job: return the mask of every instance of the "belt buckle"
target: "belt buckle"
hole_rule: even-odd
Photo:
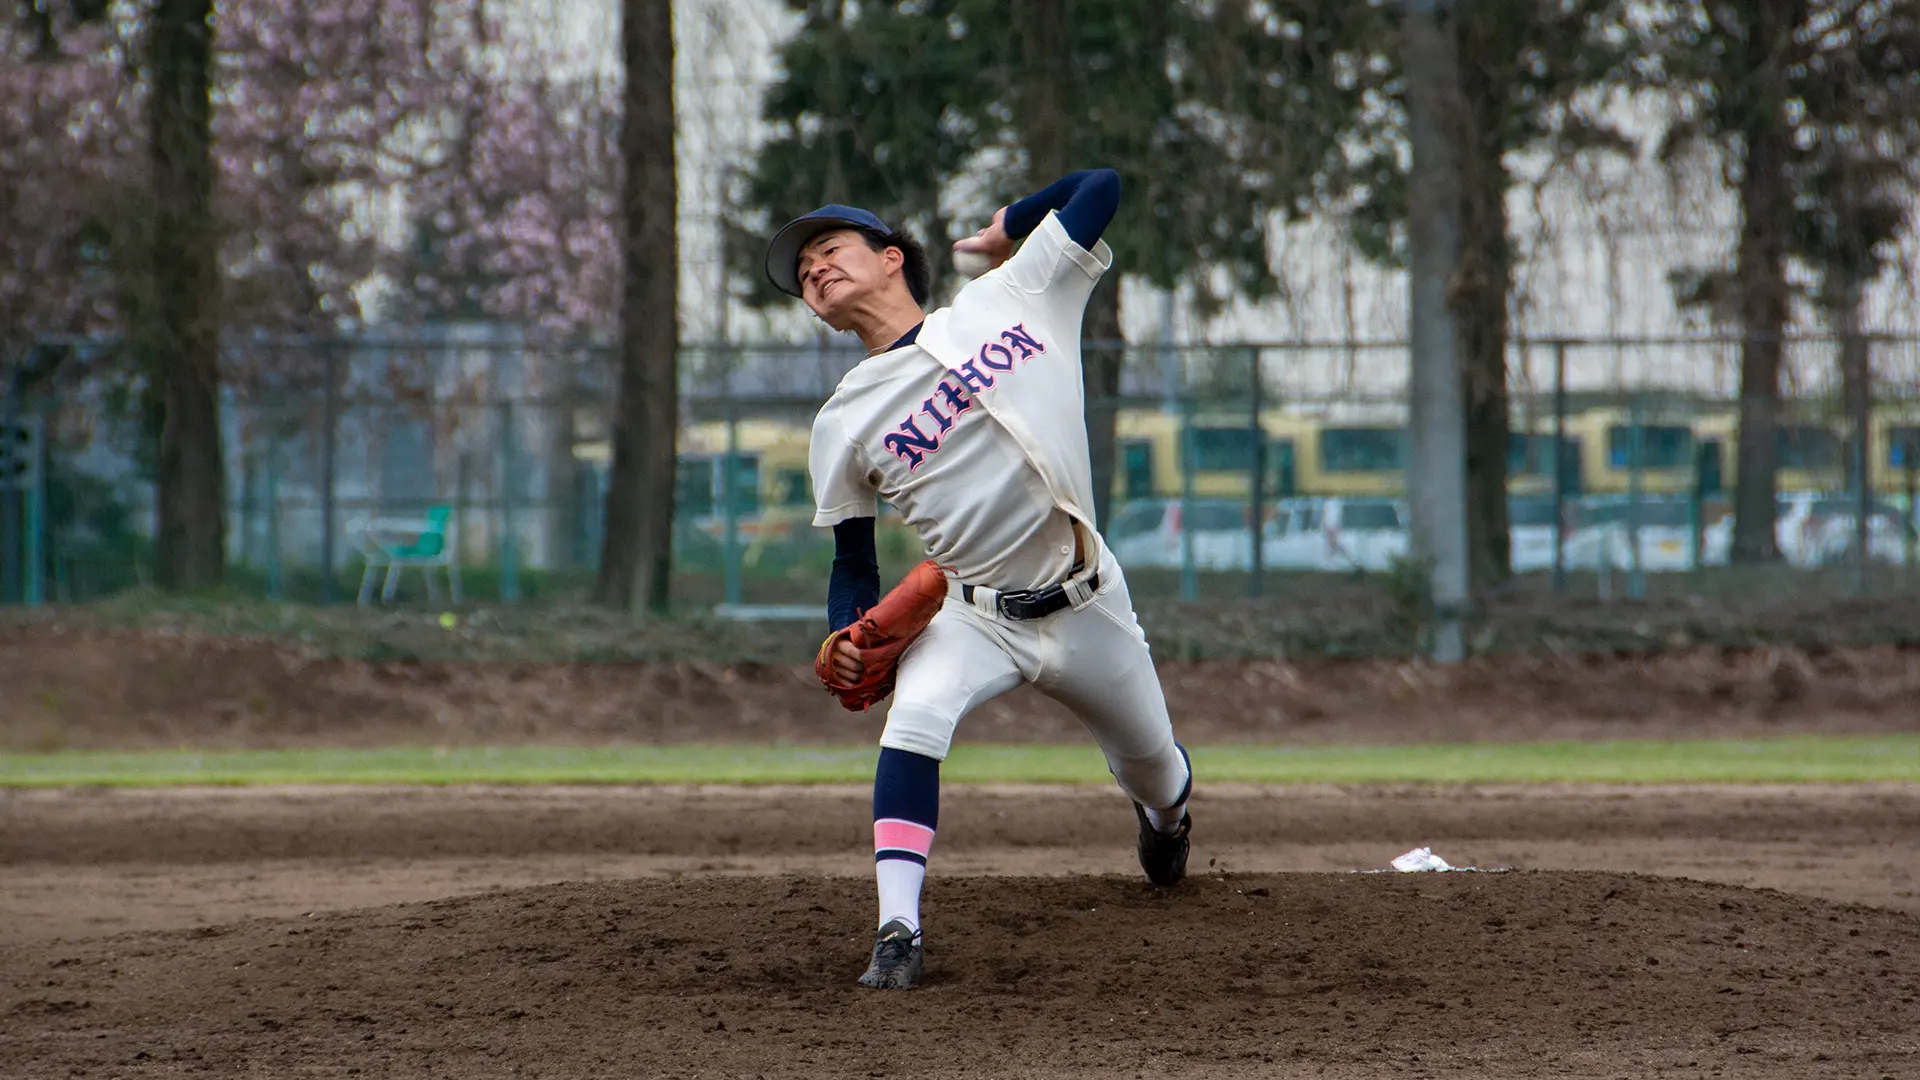
[[[1015,621],[1024,621],[1031,616],[1025,614],[1027,606],[1035,600],[1036,594],[1031,590],[1023,590],[1018,592],[1001,593],[997,598],[1000,611],[1003,616]]]

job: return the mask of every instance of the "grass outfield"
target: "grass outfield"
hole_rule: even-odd
[[[870,780],[876,751],[873,747],[702,745],[560,748],[189,751],[0,754],[0,787],[342,784],[757,784],[858,783]],[[1202,780],[1266,783],[1490,784],[1543,782],[1660,783],[1920,782],[1920,734],[1879,737],[1792,737],[1752,740],[1653,741],[1647,740],[1343,747],[1210,746],[1191,749]],[[1073,746],[961,745],[943,768],[943,777],[952,782],[1103,783],[1110,781],[1098,751],[1089,744]]]

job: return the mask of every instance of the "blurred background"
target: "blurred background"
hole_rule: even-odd
[[[832,538],[812,525],[806,446],[812,415],[862,352],[766,283],[760,262],[772,228],[827,201],[864,204],[935,251],[936,303],[959,285],[941,253],[1003,205],[1078,167],[1118,168],[1126,195],[1107,238],[1118,256],[1085,320],[1086,406],[1104,532],[1146,602],[1383,609],[1418,630],[1427,579],[1409,553],[1409,234],[1428,213],[1460,239],[1445,289],[1465,391],[1468,547],[1475,604],[1552,610],[1557,598],[1722,605],[1919,595],[1915,490],[1920,458],[1920,237],[1920,14],[1891,0],[1313,2],[597,0],[20,1],[0,18],[0,603],[74,605],[145,589],[346,605],[504,603],[821,621]],[[1419,200],[1407,96],[1411,67],[1446,89],[1435,132],[1458,161],[1458,199]],[[921,557],[912,533],[882,513],[883,575]]]

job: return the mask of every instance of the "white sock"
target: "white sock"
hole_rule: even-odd
[[[877,924],[882,926],[896,918],[905,921],[916,933],[920,928],[919,900],[926,872],[925,865],[906,859],[882,859],[875,862],[879,904],[879,919]]]
[[[1171,835],[1178,831],[1179,824],[1185,814],[1186,801],[1182,801],[1173,807],[1166,809],[1145,808],[1146,815],[1153,828],[1162,834]]]

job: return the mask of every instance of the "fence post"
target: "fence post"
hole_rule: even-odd
[[[25,485],[8,485],[5,469],[13,460],[16,438],[25,433],[19,406],[22,392],[22,375],[17,367],[5,372],[5,378],[0,383],[0,604],[10,603],[21,597],[21,520],[24,501],[27,497]],[[23,457],[16,464],[24,471],[29,464]],[[25,443],[21,441],[17,450],[24,455]]]
[[[320,602],[325,606],[336,601],[336,585],[334,573],[335,547],[335,449],[338,406],[338,369],[335,344],[330,341],[323,345],[323,361],[324,381],[321,456],[321,519]]]
[[[725,368],[722,390],[725,397],[726,444],[722,462],[721,497],[723,504],[723,574],[725,603],[736,606],[742,604],[741,555],[738,539],[738,518],[735,500],[735,483],[738,454],[738,415],[732,392],[733,365],[730,361]]]
[[[280,601],[283,597],[283,590],[278,497],[278,484],[277,445],[270,439],[265,456],[265,557],[266,594],[269,600]]]
[[[1855,596],[1865,596],[1868,591],[1873,494],[1871,460],[1869,449],[1871,438],[1871,341],[1860,341],[1857,346],[1868,354],[1861,360],[1859,378],[1868,384],[1861,387],[1853,403],[1855,411],[1851,418],[1854,430],[1854,472],[1858,486],[1856,524],[1856,553],[1853,584]]]
[[[1553,522],[1552,590],[1555,595],[1564,595],[1566,589],[1565,544],[1565,528],[1567,488],[1565,463],[1561,459],[1565,449],[1567,404],[1566,381],[1567,342],[1558,339],[1554,344],[1554,379],[1553,402],[1554,417],[1553,480]]]
[[[1644,401],[1639,390],[1632,392],[1630,401],[1629,490],[1626,525],[1629,553],[1627,592],[1629,598],[1638,599],[1645,596],[1645,582],[1639,528],[1644,491]]]
[[[1259,598],[1263,593],[1264,559],[1262,540],[1263,536],[1266,471],[1266,440],[1261,418],[1263,395],[1260,351],[1257,347],[1249,350],[1250,381],[1249,394],[1249,422],[1252,434],[1252,453],[1249,495],[1250,574],[1249,583],[1249,596]]]
[[[243,423],[240,427],[241,450],[239,459],[240,471],[239,526],[236,544],[239,565],[250,571],[254,567],[255,485],[255,455],[246,445],[245,427]],[[237,553],[230,547],[230,554]]]
[[[44,535],[46,524],[46,476],[48,456],[45,434],[45,413],[26,417],[30,435],[26,448],[29,458],[24,513],[24,603],[30,607],[39,607],[45,598]]]
[[[1180,599],[1189,603],[1197,600],[1197,578],[1193,547],[1193,502],[1195,497],[1194,456],[1195,449],[1191,421],[1192,404],[1190,392],[1183,391],[1180,401],[1180,457],[1181,477],[1180,522],[1181,565],[1180,576]]]
[[[500,492],[501,536],[499,548],[500,566],[499,598],[504,602],[516,602],[519,597],[517,555],[517,536],[514,518],[514,501],[513,484],[515,461],[512,402],[508,400],[500,403]]]
[[[1704,506],[1706,491],[1707,461],[1712,449],[1710,444],[1704,441],[1695,445],[1693,455],[1693,480],[1688,509],[1689,545],[1689,569],[1697,584],[1704,566]]]
[[[1915,569],[1916,558],[1920,556],[1920,527],[1920,507],[1916,507],[1917,482],[1920,478],[1920,461],[1916,461],[1916,456],[1920,454],[1920,435],[1910,431],[1903,435],[1903,464],[1906,505],[1906,522],[1902,532],[1905,551],[1904,565],[1908,574],[1912,575]]]

